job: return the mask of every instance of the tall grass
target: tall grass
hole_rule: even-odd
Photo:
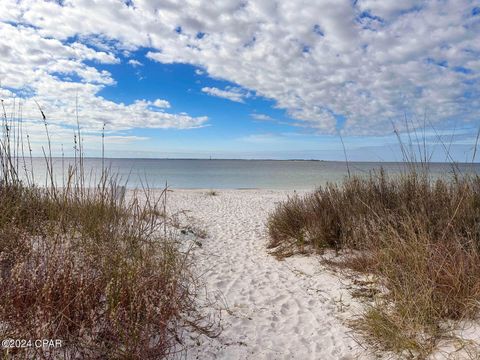
[[[35,185],[33,172],[27,171],[24,146],[31,145],[24,143],[19,119],[9,118],[4,110],[0,153],[0,339],[58,339],[63,342],[60,348],[37,347],[0,349],[1,358],[123,358],[133,359],[162,358],[171,353],[179,341],[179,326],[188,323],[198,328],[195,305],[195,283],[189,271],[189,252],[180,251],[177,242],[165,229],[164,224],[167,219],[160,210],[166,191],[157,196],[147,190],[126,197],[119,193],[120,185],[115,175],[104,168],[99,182],[89,186],[84,172],[80,128],[75,136],[76,163],[69,167],[64,185],[60,187],[55,183],[50,143],[44,152],[47,165],[47,178],[45,188]],[[48,132],[47,119],[41,110],[42,117]]]
[[[374,274],[379,289],[383,289],[355,325],[369,341],[380,348],[419,358],[425,357],[431,352],[448,329],[447,324],[453,324],[457,321],[477,318],[480,308],[480,177],[476,175],[461,175],[454,169],[450,179],[432,179],[428,171],[428,157],[418,165],[410,161],[407,171],[398,176],[391,177],[382,170],[367,177],[350,176],[340,184],[330,184],[302,197],[292,197],[277,207],[269,219],[270,248],[279,257],[287,256],[300,252],[320,252],[327,248],[346,254],[333,263],[364,273]]]

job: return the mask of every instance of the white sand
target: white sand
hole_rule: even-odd
[[[208,237],[202,241],[202,247],[196,247],[194,255],[200,271],[204,272],[204,279],[208,293],[223,297],[229,311],[222,313],[222,334],[213,340],[206,335],[186,334],[187,359],[356,359],[362,350],[353,339],[351,330],[344,324],[356,310],[344,280],[320,264],[317,257],[294,257],[280,262],[267,253],[266,219],[276,204],[294,192],[262,190],[219,190],[217,196],[208,196],[206,190],[175,190],[169,194],[169,211],[189,210],[188,215],[194,218],[198,225],[207,231]]]

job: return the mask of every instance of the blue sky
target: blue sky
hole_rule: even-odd
[[[207,1],[90,1],[82,0],[56,2],[8,0],[0,18],[0,94],[10,113],[22,114],[24,129],[31,137],[34,151],[39,153],[46,137],[33,99],[40,104],[47,115],[55,153],[72,153],[77,107],[87,156],[100,156],[102,127],[105,128],[106,154],[110,157],[291,158],[337,160],[344,159],[341,134],[350,160],[377,161],[397,161],[402,159],[394,129],[408,142],[408,131],[425,137],[428,150],[436,161],[445,161],[445,147],[449,148],[452,157],[459,161],[471,160],[479,123],[480,97],[480,1],[411,1],[341,0],[250,1],[226,0],[218,4]]]

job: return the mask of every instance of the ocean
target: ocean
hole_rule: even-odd
[[[169,187],[175,188],[198,189],[248,189],[252,188],[265,189],[312,189],[330,182],[339,182],[348,175],[346,163],[334,161],[282,160],[224,160],[216,159],[212,160],[198,159],[104,159],[104,166],[110,168],[113,174],[117,174],[121,183],[125,183],[128,188],[136,188],[146,186],[153,188],[162,188],[167,183]],[[389,175],[396,175],[406,170],[406,163],[376,162],[349,162],[350,173],[365,176],[372,172],[378,172],[382,166]],[[94,158],[85,158],[84,163],[85,173],[88,179],[87,185],[92,185],[97,181],[102,168],[102,159]],[[73,158],[53,158],[54,179],[60,187],[63,182],[63,174],[69,166],[75,162]],[[39,158],[32,159],[35,182],[40,185],[45,185],[47,170],[44,159]],[[431,176],[435,178],[452,176],[452,165],[447,163],[431,163],[429,167]],[[457,165],[461,173],[475,173],[480,174],[480,164],[462,163]],[[30,159],[26,159],[27,168],[30,168]]]

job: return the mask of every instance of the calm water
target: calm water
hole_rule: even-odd
[[[315,161],[286,161],[264,160],[212,160],[168,159],[106,159],[105,164],[124,181],[128,180],[127,187],[134,188],[146,183],[151,188],[164,187],[166,180],[172,188],[227,188],[231,189],[244,188],[287,189],[311,189],[329,182],[336,182],[342,180],[347,174],[347,168],[345,162]],[[372,171],[377,171],[382,167],[390,174],[397,174],[405,170],[405,163],[355,162],[349,163],[351,173],[363,175],[367,175]],[[102,165],[101,159],[85,159],[85,171],[93,181],[101,173]],[[44,184],[46,172],[45,159],[33,159],[33,168],[37,183]],[[444,163],[434,163],[429,165],[433,177],[451,176],[452,172],[452,166]],[[57,183],[62,185],[62,169],[66,169],[69,163],[73,163],[73,159],[63,159],[55,158],[54,163],[54,172]],[[480,173],[480,164],[458,164],[462,173]]]

